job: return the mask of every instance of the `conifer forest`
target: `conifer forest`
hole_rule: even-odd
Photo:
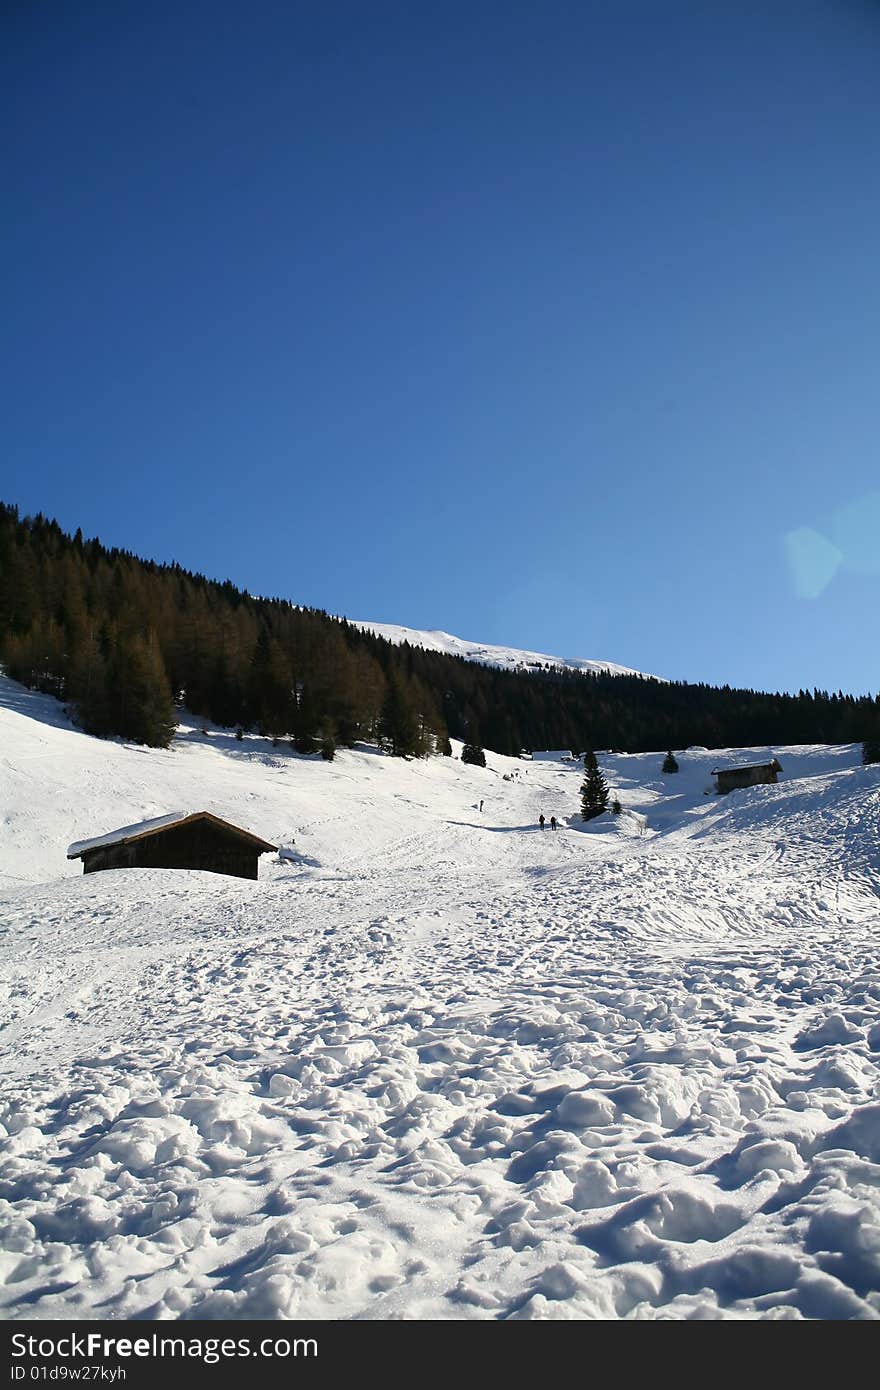
[[[121,737],[152,746],[167,746],[173,735],[179,705],[220,726],[250,728],[331,760],[336,747],[371,741],[402,757],[450,752],[450,737],[509,756],[531,748],[610,749],[634,753],[653,749],[847,742],[880,738],[880,698],[814,690],[774,693],[628,675],[593,674],[555,668],[521,671],[501,670],[409,645],[396,645],[343,619],[283,598],[256,598],[227,581],[221,583],[173,564],[155,563],[77,533],[72,537],[42,515],[21,518],[15,506],[0,504],[0,658],[11,678],[63,700],[85,732]]]

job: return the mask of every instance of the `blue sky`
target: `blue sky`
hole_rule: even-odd
[[[468,638],[617,661],[675,677],[764,687],[880,689],[876,620],[880,582],[880,5],[854,0],[580,3],[137,4],[12,4],[4,13],[0,92],[8,138],[4,254],[4,445],[0,497],[117,546],[352,617],[449,630]]]

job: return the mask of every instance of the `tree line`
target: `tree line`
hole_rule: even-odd
[[[789,694],[563,670],[504,671],[405,644],[396,645],[326,612],[281,599],[253,597],[228,581],[216,581],[173,564],[160,564],[63,530],[43,515],[20,517],[17,507],[0,503],[0,657],[11,677],[66,702],[84,731],[103,736],[117,735],[153,746],[167,746],[174,732],[177,706],[222,726],[255,729],[274,738],[289,738],[298,751],[332,757],[336,748],[368,740],[402,757],[451,752],[450,737],[509,756],[531,748],[611,748],[634,752],[673,747],[857,741],[880,738],[880,699],[814,690]]]

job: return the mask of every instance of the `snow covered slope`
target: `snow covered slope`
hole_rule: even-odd
[[[395,644],[407,643],[425,649],[459,657],[485,665],[514,670],[526,670],[549,667],[562,668],[594,673],[605,672],[615,675],[645,674],[617,663],[575,658],[562,658],[541,653],[466,641],[441,630],[423,631],[397,625],[355,622],[355,626],[374,633]]]
[[[263,741],[185,727],[167,753],[97,741],[68,728],[56,704],[3,681],[0,691],[0,1068],[5,1079],[0,1117],[0,1306],[5,1317],[734,1318],[880,1318],[880,769],[859,767],[857,748],[773,749],[784,767],[780,784],[713,796],[709,769],[730,750],[680,752],[678,776],[661,776],[662,754],[599,758],[628,814],[583,825],[576,816],[581,769],[556,757],[524,762],[489,755],[485,771],[448,759],[404,763],[363,747],[326,764]],[[84,875],[64,858],[67,844],[183,806],[210,810],[292,850],[293,858],[263,857],[258,882],[176,871],[125,870]],[[560,818],[559,832],[537,830],[539,812]]]

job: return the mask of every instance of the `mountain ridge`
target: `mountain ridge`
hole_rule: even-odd
[[[459,657],[485,666],[525,672],[537,669],[553,669],[617,675],[639,675],[662,681],[666,679],[619,663],[594,659],[561,657],[541,652],[495,644],[468,641],[441,629],[424,630],[410,628],[403,625],[348,620],[356,627],[384,638],[397,645],[407,642],[422,649]]]

